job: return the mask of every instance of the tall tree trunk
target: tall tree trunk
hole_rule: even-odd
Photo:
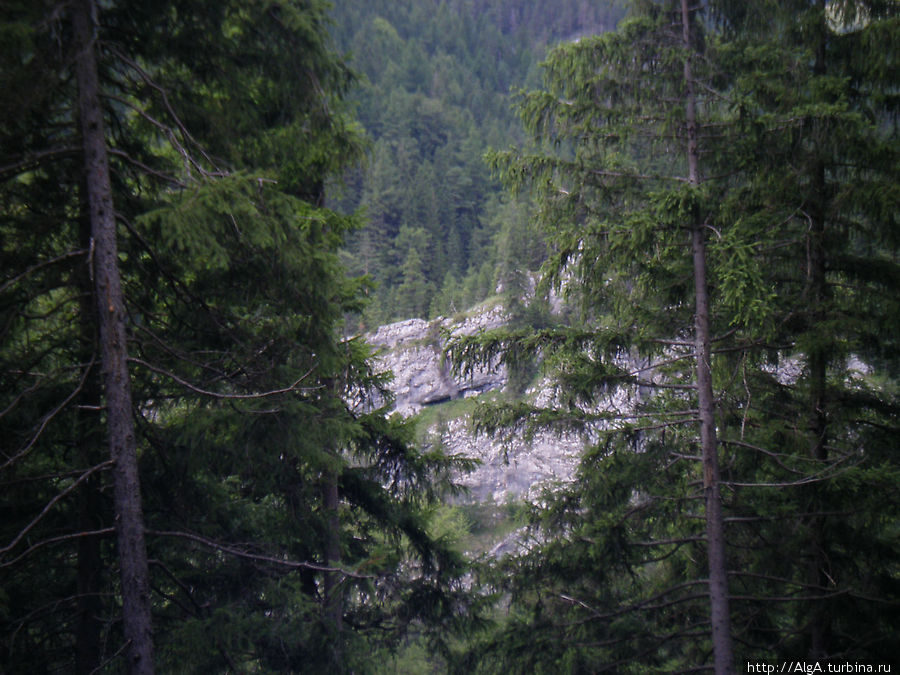
[[[705,232],[699,214],[694,214],[691,233],[696,306],[695,317],[695,339],[696,379],[700,424],[708,558],[708,588],[710,604],[715,673],[719,675],[733,673],[733,653],[731,632],[723,517],[719,483],[718,448],[714,415],[715,403],[712,389],[709,302],[706,265]],[[690,54],[692,43],[688,0],[681,0],[683,39],[687,52],[684,67],[687,145],[690,184],[695,187],[700,185],[699,157],[697,135],[696,104]]]
[[[808,237],[808,297],[811,313],[809,330],[818,332],[817,326],[824,320],[827,297],[825,249],[826,180],[824,163],[818,147],[813,147],[815,156],[811,171],[812,195],[808,210],[810,221]],[[830,353],[833,347],[823,334],[810,346],[807,361],[809,384],[809,413],[810,455],[814,460],[824,463],[828,460],[827,442],[827,371]],[[813,515],[809,523],[810,571],[809,583],[813,588],[812,595],[825,595],[830,581],[828,574],[829,558],[827,548],[825,516]],[[814,660],[826,659],[830,624],[827,599],[815,600],[809,612],[809,657]],[[826,74],[826,43],[827,35],[825,0],[819,0],[818,7],[820,18],[813,71],[815,78]],[[811,502],[810,513],[819,514],[825,510],[819,484],[814,483],[809,487]]]
[[[833,345],[826,334],[820,336],[818,327],[825,318],[828,291],[826,279],[825,224],[827,195],[825,167],[818,141],[811,150],[815,153],[810,171],[811,195],[807,210],[810,219],[808,237],[807,295],[811,313],[808,330],[815,332],[816,338],[808,348],[807,365],[809,388],[809,451],[812,459],[824,463],[828,460],[827,439],[828,428],[827,409],[827,369]],[[831,582],[828,572],[829,558],[825,516],[813,515],[809,522],[808,540],[810,565],[808,581],[812,588],[812,595],[825,595]],[[827,657],[831,621],[827,598],[818,598],[808,607],[809,659],[821,660]],[[816,4],[818,15],[813,76],[820,77],[826,74],[827,9],[825,0],[818,0]],[[808,489],[810,496],[809,513],[819,514],[826,510],[820,486],[814,482]]]
[[[807,358],[809,385],[809,411],[810,457],[818,462],[825,463],[828,459],[827,440],[827,374],[829,345],[816,343],[811,348]],[[819,484],[813,483],[808,487],[809,497],[809,512],[816,515],[810,517],[808,537],[810,568],[808,581],[812,589],[811,595],[826,596],[828,586],[832,583],[829,574],[829,557],[825,516],[820,514],[827,509]],[[821,307],[826,302],[825,265],[823,246],[824,226],[821,214],[813,214],[810,235],[810,303],[813,307],[811,330],[821,319]],[[816,598],[808,610],[809,624],[809,658],[818,661],[826,658],[831,623],[827,598]],[[824,170],[821,175],[824,185]]]
[[[149,582],[131,396],[127,360],[124,301],[119,273],[114,209],[102,109],[99,94],[99,81],[94,38],[94,14],[96,9],[93,0],[77,0],[73,5],[73,28],[77,52],[76,71],[79,95],[78,102],[85,161],[87,194],[89,207],[93,248],[93,269],[110,455],[114,463],[114,498],[123,602],[123,624],[131,673],[145,675],[153,672]]]
[[[336,471],[327,471],[324,477],[323,494],[323,504],[326,516],[328,521],[324,544],[325,554],[325,565],[332,567],[340,566],[340,532],[338,477]],[[343,608],[340,584],[342,575],[338,572],[325,572],[324,579],[325,609],[325,616],[333,633],[332,655],[335,667],[341,668],[342,656],[340,644],[341,637]]]
[[[101,638],[102,630],[100,593],[102,582],[102,560],[101,537],[79,537],[77,551],[77,616],[75,634],[76,675],[89,675],[97,671],[100,665],[102,646]],[[91,365],[92,372],[87,376],[80,400],[84,404],[77,409],[74,433],[78,446],[78,456],[82,466],[94,466],[102,461],[102,430],[99,410],[103,401],[98,369]],[[80,335],[79,362],[92,363],[96,357],[97,343],[97,327],[96,304],[93,298],[93,284],[88,266],[79,266],[75,271],[74,285],[79,294],[79,329]],[[96,474],[89,477],[79,491],[78,518],[77,529],[82,532],[99,529],[103,526],[101,513],[102,501],[100,495],[102,477]],[[82,201],[82,213],[79,224],[79,242],[82,249],[89,250],[91,243],[90,210],[85,197]],[[83,195],[88,193],[82,180]]]
[[[100,598],[102,566],[100,537],[90,536],[79,537],[77,552],[77,591],[76,650],[76,675],[87,675],[97,672],[100,665],[102,623],[100,617],[102,606]],[[80,491],[78,525],[80,531],[99,529],[98,517],[99,507],[99,476],[90,476]]]

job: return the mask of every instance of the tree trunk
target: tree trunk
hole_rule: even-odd
[[[827,295],[825,248],[826,181],[825,168],[817,143],[813,148],[814,158],[811,170],[811,200],[807,208],[810,219],[808,238],[808,300],[811,311],[809,330],[819,333],[817,327],[824,320]],[[823,463],[827,461],[827,368],[832,347],[827,334],[817,336],[808,353],[810,454],[813,459]],[[817,514],[809,522],[809,549],[810,561],[809,582],[813,589],[812,595],[825,595],[831,582],[828,572],[829,558],[825,517]],[[831,624],[827,599],[815,599],[809,609],[809,658],[817,661],[826,658]],[[826,75],[826,43],[828,31],[825,0],[817,0],[819,20],[813,75],[817,77]],[[812,514],[826,511],[820,485],[813,483],[809,488],[811,505],[809,510]]]
[[[89,675],[98,671],[100,664],[102,623],[100,617],[102,609],[100,598],[102,565],[100,537],[91,537],[83,536],[79,538],[77,553],[77,588],[76,655],[75,675]],[[80,493],[78,528],[82,531],[98,529],[99,495],[99,477],[95,475],[88,478]]]
[[[96,671],[100,665],[102,624],[100,618],[102,607],[100,600],[102,564],[100,537],[79,537],[77,551],[77,616],[75,632],[76,675],[88,675]],[[91,366],[91,373],[87,376],[80,400],[83,404],[76,412],[74,434],[77,442],[80,465],[86,467],[98,464],[102,461],[102,442],[99,413],[102,395],[96,367]],[[75,270],[73,282],[79,297],[79,330],[80,334],[79,363],[89,363],[93,361],[96,351],[96,304],[92,301],[93,289],[88,268],[80,266]],[[83,532],[102,528],[100,489],[101,476],[91,475],[79,491],[77,530]],[[79,244],[85,251],[90,248],[91,232],[88,204],[83,200],[83,213],[79,225]]]
[[[323,505],[328,523],[324,542],[325,556],[325,565],[332,567],[340,566],[340,532],[338,478],[337,473],[329,470],[324,477],[323,494]],[[333,634],[332,655],[335,667],[340,669],[342,658],[340,643],[343,610],[341,589],[340,588],[341,576],[340,572],[325,572],[324,579],[325,611],[325,617]]]
[[[103,580],[103,567],[101,537],[79,537],[77,551],[77,616],[75,632],[76,675],[89,675],[96,672],[101,663],[102,643],[102,604],[100,597]],[[81,466],[93,466],[103,461],[103,440],[101,415],[102,395],[99,368],[92,365],[80,396],[81,406],[76,410],[74,434]],[[97,351],[97,327],[96,304],[93,298],[93,282],[87,265],[79,266],[74,271],[73,284],[77,290],[79,298],[79,363],[94,363]],[[101,529],[103,525],[101,490],[103,477],[96,474],[89,477],[79,491],[78,517],[77,528],[79,532]],[[87,189],[82,174],[81,216],[79,220],[79,245],[84,250],[89,250],[91,243],[90,209],[86,199]]]
[[[115,220],[94,41],[94,13],[96,8],[92,0],[78,0],[73,5],[73,28],[77,52],[76,67],[79,113],[85,159],[86,181],[93,248],[93,269],[110,455],[114,463],[114,497],[123,602],[123,624],[131,673],[143,675],[153,673],[149,583],[131,396],[127,360],[124,301],[119,273]]]
[[[715,404],[712,387],[710,333],[709,298],[706,274],[706,254],[704,229],[698,214],[694,214],[691,232],[696,309],[695,314],[695,343],[696,373],[702,454],[709,575],[708,588],[710,604],[715,673],[719,675],[733,673],[733,653],[731,633],[723,518],[719,481],[717,438],[714,415]],[[688,53],[684,67],[686,122],[688,141],[687,149],[690,185],[700,185],[699,158],[697,135],[696,104],[690,56],[692,46],[688,0],[681,0],[683,39]]]

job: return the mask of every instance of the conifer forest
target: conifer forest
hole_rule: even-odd
[[[0,675],[202,673],[459,674],[888,672],[900,670],[900,1],[878,0],[0,0]],[[442,440],[454,428],[497,443],[496,460],[515,472],[513,448],[579,441],[571,474],[502,500],[476,501],[463,481],[485,462]],[[399,385],[370,338],[388,325],[426,326],[410,352],[433,350],[446,381],[502,371],[504,387],[431,398],[408,415],[393,408]],[[485,307],[503,319],[468,331],[455,327]]]

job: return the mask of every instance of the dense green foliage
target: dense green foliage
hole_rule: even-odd
[[[157,668],[165,672],[357,670],[373,647],[391,647],[413,623],[439,646],[460,612],[461,557],[428,534],[426,507],[449,489],[448,470],[466,463],[414,450],[411,428],[365,406],[366,396],[383,385],[369,368],[367,346],[340,338],[342,316],[361,310],[366,283],[347,277],[337,253],[354,220],[324,208],[324,183],[360,157],[362,143],[341,102],[354,77],[330,47],[323,2],[177,2],[160,3],[116,2],[97,8],[97,41],[128,322],[128,343],[150,567]],[[0,658],[8,672],[125,671],[112,529],[116,514],[110,494],[95,316],[106,306],[91,294],[92,254],[72,63],[76,55],[66,3],[5,3],[2,16],[3,185],[0,375],[2,452]]]
[[[161,672],[681,672],[712,667],[708,535],[698,415],[696,234],[704,246],[713,346],[711,366],[735,662],[890,662],[900,623],[897,427],[900,272],[898,265],[898,6],[893,0],[690,3],[692,39],[685,41],[678,2],[636,0],[625,20],[619,2],[500,0],[278,0],[96,1],[96,43],[128,322],[127,342],[149,561],[156,665]],[[11,0],[0,6],[0,496],[0,672],[127,672],[106,399],[101,373],[94,263],[76,85],[71,1]],[[451,350],[459,366],[501,358],[512,373],[507,393],[427,410],[422,425],[472,410],[480,432],[525,439],[536,429],[584,432],[586,448],[574,480],[530,505],[449,505],[454,472],[472,466],[367,401],[390,399],[362,340],[340,338],[389,320],[461,311],[500,288],[512,319],[506,329],[459,339]],[[489,523],[511,531],[528,520],[517,554],[471,567],[461,551],[484,550]],[[539,367],[553,405],[523,398]],[[699,175],[690,176],[691,114],[697,118]],[[509,108],[509,90],[524,86],[517,104],[524,133]],[[566,297],[562,312],[548,312],[551,288]],[[556,42],[540,80],[536,60]],[[486,607],[497,620],[481,632]]]
[[[481,156],[489,146],[502,147],[521,136],[510,108],[509,91],[534,77],[536,63],[548,43],[610,29],[622,13],[617,4],[567,0],[554,3],[553,9],[532,3],[503,0],[407,0],[375,2],[359,1],[335,3],[335,36],[365,80],[356,95],[358,118],[373,143],[367,167],[351,176],[347,191],[335,206],[348,212],[361,207],[368,224],[348,241],[346,262],[351,272],[368,274],[375,281],[374,300],[363,317],[366,328],[393,320],[459,312],[501,289],[518,292],[525,273],[537,271],[544,251],[539,233],[529,227],[524,208],[500,195],[499,185],[491,179]]]
[[[735,663],[798,659],[889,663],[898,616],[898,504],[892,488],[900,477],[896,455],[897,207],[896,64],[891,52],[900,20],[893,4],[713,3],[695,27],[705,33],[692,52],[682,41],[678,4],[641,2],[615,33],[556,48],[546,63],[545,88],[522,97],[522,118],[538,149],[494,155],[494,166],[514,188],[533,190],[552,250],[544,277],[563,285],[582,309],[581,321],[537,331],[500,331],[456,342],[457,359],[480,361],[498,354],[510,364],[539,351],[547,375],[558,388],[558,406],[548,410],[528,404],[483,406],[477,416],[485,433],[539,428],[584,429],[594,436],[573,484],[534,508],[528,551],[498,563],[485,579],[510,603],[510,619],[470,652],[468,667],[491,672],[681,672],[712,663],[695,371],[694,300],[689,233],[698,216],[705,228],[714,348],[712,359]],[[689,58],[698,102],[700,187],[688,182],[688,124],[683,66]],[[637,403],[634,412],[615,408],[617,389]]]

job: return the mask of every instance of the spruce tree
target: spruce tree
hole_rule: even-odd
[[[115,232],[123,294],[121,350],[126,348],[133,402],[116,408],[133,420],[149,553],[149,597],[159,669],[284,671],[311,668],[353,670],[371,645],[390,644],[416,621],[432,632],[459,612],[458,556],[427,536],[422,506],[439,495],[453,461],[413,450],[410,428],[364,406],[368,394],[384,385],[368,364],[369,350],[359,341],[338,339],[343,314],[361,309],[363,283],[346,277],[336,253],[353,220],[323,208],[325,179],[359,155],[359,136],[340,103],[353,77],[329,46],[323,3],[147,3],[115,2],[96,7],[86,28],[97,49],[97,94],[104,125],[87,121],[109,158]],[[130,628],[116,619],[119,599],[142,586],[115,582],[114,569],[126,567],[107,544],[121,513],[107,495],[109,462],[97,457],[96,436],[84,431],[92,419],[113,420],[99,399],[98,313],[109,311],[107,302],[85,302],[87,263],[110,251],[85,236],[91,195],[80,143],[73,64],[85,52],[72,36],[73,5],[28,3],[24,18],[4,14],[3,30],[15,37],[4,53],[4,79],[32,83],[4,114],[4,216],[2,305],[3,423],[3,657],[11,669],[33,672],[68,669],[76,653],[79,672],[90,672],[138,644]],[[387,626],[386,613],[401,617]]]
[[[532,189],[552,248],[545,274],[582,304],[583,322],[570,328],[495,333],[462,340],[454,348],[456,357],[486,360],[499,353],[511,366],[538,351],[557,394],[554,408],[523,404],[481,407],[480,423],[487,432],[542,427],[584,431],[590,440],[575,482],[534,510],[535,537],[520,559],[498,564],[497,589],[511,594],[517,612],[496,639],[478,647],[501,668],[681,671],[706,664],[723,673],[732,668],[714,634],[723,619],[730,620],[737,662],[765,654],[778,659],[879,655],[892,625],[894,591],[885,574],[897,542],[862,525],[865,512],[896,522],[893,500],[859,503],[859,481],[880,485],[897,471],[881,450],[893,430],[894,384],[860,365],[855,376],[845,368],[869,346],[867,362],[888,364],[893,340],[879,342],[867,331],[894,314],[889,300],[865,320],[845,303],[883,296],[892,278],[892,175],[897,141],[889,122],[891,72],[860,57],[862,45],[886,44],[896,21],[870,6],[863,30],[849,31],[820,4],[799,15],[745,4],[713,3],[706,19],[688,24],[694,37],[684,39],[683,8],[674,3],[639,3],[617,33],[559,47],[546,62],[545,90],[522,96],[523,120],[537,142],[533,151],[495,155],[495,166],[513,186]],[[714,505],[700,488],[720,490],[725,562],[714,562],[712,528],[697,528]],[[845,254],[853,230],[876,234],[865,258],[879,274],[859,277],[861,256]],[[815,35],[825,35],[832,57],[848,58],[845,72],[832,78],[817,63]],[[702,345],[700,263],[706,262],[710,351]],[[868,536],[879,562],[850,550]],[[730,605],[726,617],[710,595],[718,571],[719,596]],[[835,623],[845,610],[865,626],[859,630]],[[879,194],[864,205],[849,195]],[[720,459],[719,480],[707,462]],[[712,613],[698,603],[712,598]]]
[[[719,14],[727,39],[719,55],[725,67],[743,73],[730,95],[744,120],[748,144],[757,148],[744,162],[748,177],[729,209],[737,221],[765,224],[765,274],[779,301],[765,359],[759,363],[745,394],[734,394],[741,407],[740,422],[723,440],[731,453],[746,460],[739,506],[743,518],[757,518],[757,556],[739,579],[741,593],[757,613],[755,640],[764,643],[780,633],[777,657],[800,654],[817,661],[886,658],[896,594],[884,573],[898,541],[887,533],[898,514],[895,500],[875,498],[872,487],[896,481],[897,469],[889,454],[896,405],[896,347],[889,324],[896,321],[895,295],[896,205],[897,136],[890,120],[896,116],[896,104],[888,92],[896,88],[897,75],[884,48],[897,38],[897,7],[880,3],[784,3],[767,11],[755,6],[738,8],[723,2]],[[792,603],[768,604],[766,597],[798,596]],[[874,512],[882,524],[872,526]]]

